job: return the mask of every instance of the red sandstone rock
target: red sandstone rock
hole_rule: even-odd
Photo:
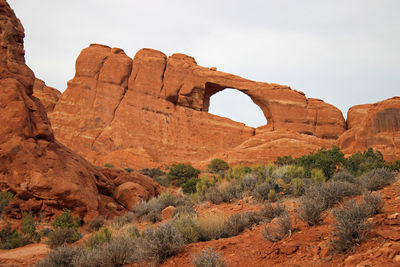
[[[136,183],[130,182],[125,182],[117,187],[114,193],[115,199],[122,205],[126,208],[132,211],[138,202],[138,201],[143,199],[147,200],[151,197],[150,196],[148,192],[144,190],[142,186]]]
[[[35,79],[32,71],[25,65],[23,45],[23,27],[5,0],[0,0],[0,107],[2,118],[2,123],[0,129],[0,190],[9,190],[15,195],[9,213],[12,217],[21,218],[23,210],[50,217],[66,207],[87,221],[101,213],[116,214],[112,210],[108,212],[106,203],[113,203],[112,195],[116,187],[114,182],[97,170],[88,162],[55,140],[45,109],[40,100],[32,95],[34,87],[35,94],[43,98],[49,111],[57,100],[57,91],[45,85],[42,81]],[[118,102],[114,96],[121,96],[124,92],[119,89],[127,86],[127,79],[131,70],[130,60],[119,49],[112,49],[106,61],[101,54],[92,53],[89,61],[78,62],[81,77],[80,82],[85,83],[88,76],[93,75],[105,83],[104,88],[99,85],[98,90],[104,90],[112,95],[107,98],[106,94],[102,96],[108,101]],[[123,178],[116,176],[114,180],[136,181],[147,198],[158,193],[159,187],[151,178],[136,175]],[[106,112],[98,115],[105,121],[113,119],[112,110],[100,108]],[[93,69],[97,62],[105,61],[100,72]],[[98,49],[108,50],[103,47]]]
[[[255,82],[237,76],[198,66],[194,58],[181,54],[174,54],[168,58],[161,52],[150,49],[141,49],[132,61],[121,50],[99,45],[92,45],[82,51],[77,60],[75,78],[68,83],[68,87],[57,104],[53,112],[49,115],[57,138],[96,165],[111,163],[119,167],[143,168],[148,167],[165,166],[179,162],[199,162],[223,153],[243,155],[237,158],[228,159],[228,162],[239,162],[245,157],[253,162],[260,162],[293,152],[298,155],[314,151],[322,147],[330,147],[338,136],[344,132],[345,124],[342,114],[338,109],[320,100],[306,98],[304,94],[281,85]],[[268,125],[257,129],[208,113],[209,100],[212,95],[226,88],[235,88],[250,96],[256,104],[260,106],[268,120]],[[283,133],[291,133],[279,142],[286,148],[293,145],[289,150],[275,150],[275,146],[269,147],[266,143],[271,139],[276,140]],[[247,149],[249,142],[258,144],[257,157],[252,149]],[[255,132],[271,132],[266,139],[261,136],[254,138]],[[114,68],[104,69],[110,64]],[[114,63],[108,63],[115,57]],[[107,79],[102,78],[106,72]]]
[[[400,97],[393,97],[393,98],[378,102],[379,103],[365,105],[355,106],[350,109],[348,113],[348,119],[347,123],[349,128],[345,133],[341,135],[338,141],[339,146],[345,153],[350,154],[359,151],[363,151],[371,147],[372,148],[381,151],[386,160],[395,160],[400,158]]]
[[[33,90],[33,96],[39,98],[44,107],[47,113],[53,111],[53,110],[61,95],[61,94],[57,89],[50,87],[46,86],[46,84],[41,80],[36,78],[34,83]]]
[[[165,220],[170,219],[173,215],[176,209],[174,206],[170,206],[166,207],[166,208],[162,210],[161,215],[162,213],[162,219]]]

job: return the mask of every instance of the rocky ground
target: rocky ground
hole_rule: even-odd
[[[330,243],[334,221],[329,214],[321,225],[311,227],[298,220],[294,221],[296,231],[289,237],[275,243],[270,242],[264,239],[261,233],[263,226],[259,225],[250,230],[246,230],[238,236],[205,242],[200,242],[184,246],[180,253],[166,260],[162,266],[190,266],[191,257],[206,248],[213,248],[224,255],[230,266],[359,266],[400,266],[400,194],[400,181],[379,191],[386,203],[381,213],[369,219],[372,227],[367,239],[359,246],[344,254],[338,254],[330,249]],[[47,254],[48,248],[43,244],[32,244],[21,248],[0,251],[0,266],[31,266]],[[242,200],[233,203],[217,205],[203,204],[196,209],[200,213],[218,210],[229,216],[247,211],[261,209],[262,205],[258,204],[250,204]],[[283,202],[293,216],[296,211],[297,207],[297,199],[289,198]],[[140,228],[146,227],[140,224]]]

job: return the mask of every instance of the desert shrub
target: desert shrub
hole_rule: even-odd
[[[14,195],[11,192],[7,191],[0,191],[0,216],[5,210],[5,209],[8,205],[12,199]]]
[[[251,227],[251,226],[259,224],[260,222],[264,220],[263,214],[261,212],[251,211],[246,211],[248,212],[241,213],[242,220],[244,224],[245,224],[247,228]]]
[[[28,213],[24,212],[23,214],[23,218],[20,225],[21,231],[24,234],[26,242],[31,243],[32,241],[36,242],[40,242],[41,236],[41,234],[40,233],[36,231],[36,225],[33,217],[31,213]]]
[[[175,254],[180,250],[184,243],[184,240],[180,232],[174,227],[172,223],[167,223],[159,225],[157,228],[148,228],[143,231],[140,240],[139,247],[140,245],[140,250],[144,259],[152,260],[158,263],[162,263],[166,258]]]
[[[306,222],[310,225],[314,225],[320,223],[323,219],[322,214],[327,208],[331,207],[340,200],[344,197],[349,196],[353,196],[361,194],[361,192],[357,185],[339,181],[330,181],[330,182],[318,185],[315,185],[307,189],[305,194],[300,200],[298,214],[301,219]]]
[[[270,182],[263,182],[265,183],[258,184],[255,188],[252,193],[253,197],[260,200],[267,200],[268,198],[268,193],[269,193],[271,189],[276,189],[274,184]]]
[[[103,264],[102,266],[107,266],[116,267],[126,265],[138,260],[139,258],[137,245],[135,240],[133,240],[128,237],[120,237],[113,238],[110,242],[102,244],[97,250],[101,257]]]
[[[274,202],[277,201],[277,195],[274,189],[271,189],[268,194],[268,199],[270,202]]]
[[[196,186],[196,191],[199,195],[204,196],[208,190],[216,184],[216,183],[221,181],[221,177],[219,175],[215,175],[204,174],[200,175],[200,179]]]
[[[182,191],[185,193],[189,194],[194,193],[196,192],[197,184],[200,180],[200,179],[196,177],[189,178],[186,182],[181,184]]]
[[[111,231],[106,227],[103,228],[91,234],[88,240],[86,245],[91,249],[93,249],[97,247],[101,244],[103,243],[110,242],[112,235]]]
[[[240,198],[242,193],[239,186],[238,186],[236,181],[226,182],[228,181],[223,181],[223,182],[210,189],[206,194],[205,197],[206,200],[210,201],[215,204],[219,204],[223,202],[230,203],[233,199]]]
[[[124,169],[124,170],[129,173],[133,172],[135,170],[132,168],[128,168],[130,167]]]
[[[319,169],[315,169],[315,168],[311,170],[311,178],[314,183],[319,184],[323,183],[327,180],[326,179],[325,175],[323,171]]]
[[[11,226],[9,223],[3,227],[0,231],[0,249],[11,249],[19,247],[24,245],[28,243],[23,238],[19,232],[17,232],[14,228],[13,230]]]
[[[192,262],[195,267],[226,267],[227,265],[222,255],[211,248],[208,248],[203,250],[197,255],[192,256]]]
[[[134,219],[135,218],[135,214],[131,212],[129,212],[121,216],[117,216],[111,221],[111,225],[118,230],[125,225],[132,222]]]
[[[305,176],[305,171],[304,167],[296,165],[287,165],[286,167],[286,171],[282,177],[279,178],[283,178],[286,183],[290,183],[292,179],[297,178],[304,178]]]
[[[51,251],[43,260],[38,262],[35,267],[68,267],[72,266],[74,258],[75,258],[81,253],[81,249],[79,248],[65,246],[61,246]]]
[[[156,222],[161,220],[162,219],[161,212],[163,209],[169,206],[176,206],[180,204],[178,199],[173,195],[170,193],[164,193],[156,197],[154,197],[148,201],[143,201],[139,203],[139,204],[135,206],[135,212],[137,216],[141,217],[146,220],[152,222]]]
[[[199,173],[200,175],[200,170],[197,169],[190,165],[182,164],[174,164],[170,169],[167,175],[167,177],[171,182],[174,185],[179,187],[186,183],[189,180],[193,178],[198,178]]]
[[[287,180],[291,180],[287,178],[288,166],[290,165],[282,165],[284,166],[280,166],[276,168],[275,168],[272,174],[272,177],[276,179],[281,178],[279,179]]]
[[[239,214],[235,214],[231,216],[225,221],[224,222],[221,237],[228,237],[235,236],[242,232],[243,232],[246,227],[245,221],[243,220],[241,215]]]
[[[73,243],[80,239],[81,235],[77,230],[69,228],[56,228],[55,230],[51,231],[51,232],[48,237],[47,243],[52,249],[63,245],[67,243]]]
[[[166,175],[166,173],[161,170],[161,169],[157,167],[158,168],[150,168],[152,169],[147,168],[139,170],[139,171],[141,174],[149,176],[153,178],[158,177],[160,177]]]
[[[395,179],[393,172],[386,168],[380,168],[371,171],[361,176],[356,178],[356,182],[364,187],[370,191],[373,191],[381,189],[385,186],[391,184]]]
[[[177,216],[172,222],[173,226],[179,231],[183,238],[186,244],[190,243],[194,243],[198,241],[200,236],[198,228],[198,223],[195,217],[189,214],[186,214],[182,213]]]
[[[98,231],[104,224],[105,220],[104,216],[98,216],[89,222],[88,227],[89,231],[93,232],[94,231]]]
[[[292,194],[295,196],[301,196],[304,192],[305,191],[304,184],[304,180],[300,178],[293,178],[291,182],[291,186]]]
[[[252,170],[251,168],[247,166],[240,165],[229,169],[226,175],[226,177],[229,181],[231,179],[238,180],[244,177],[244,175],[252,172]]]
[[[77,217],[73,217],[71,211],[67,209],[64,209],[63,213],[57,216],[53,222],[52,221],[52,226],[57,229],[58,228],[63,228],[76,229],[76,231],[79,227],[79,218]]]
[[[369,149],[363,152],[358,152],[354,154],[347,159],[345,163],[345,168],[355,176],[359,176],[372,170],[379,168],[385,167],[386,165],[381,152],[376,150],[375,153],[372,148],[369,148]]]
[[[70,266],[77,267],[104,267],[104,256],[99,250],[81,249],[79,253],[73,257],[72,261]]]
[[[208,166],[207,170],[211,173],[215,173],[221,175],[222,177],[225,173],[229,168],[229,167],[228,163],[221,159],[213,159]]]
[[[374,215],[379,213],[382,210],[383,206],[383,200],[380,194],[376,193],[370,193],[364,195],[360,205],[361,205],[365,212],[367,217],[370,217]]]
[[[195,215],[196,213],[196,212],[193,207],[193,205],[185,205],[181,206],[178,206],[174,211],[173,216],[175,217],[180,215],[183,214]]]
[[[280,203],[272,204],[270,202],[266,202],[263,207],[261,211],[262,216],[264,217],[269,221],[276,217],[280,216],[285,210],[285,207],[279,204]]]
[[[322,213],[326,208],[326,204],[318,199],[314,199],[308,196],[303,196],[300,200],[300,202],[297,213],[298,217],[302,220],[310,225],[314,225],[319,224],[322,220],[323,222],[324,217],[322,217]]]
[[[244,175],[242,179],[241,180],[241,189],[244,191],[250,191],[254,190],[256,186],[258,181],[256,176],[251,173]]]
[[[239,214],[235,214],[231,216],[224,222],[221,237],[228,237],[235,236],[239,234],[244,231],[245,228],[249,228],[254,225],[259,223],[263,218],[259,212],[244,212],[246,213]]]
[[[293,231],[291,219],[290,215],[288,211],[284,211],[278,218],[277,216],[277,220],[265,225],[264,229],[262,232],[263,237],[268,240],[272,242],[276,242],[283,239],[286,235],[291,235]]]
[[[43,228],[40,232],[40,235],[43,236],[48,237],[51,232],[51,229],[47,227]]]
[[[365,238],[367,234],[369,229],[369,224],[365,221],[368,217],[368,211],[365,210],[363,206],[358,204],[356,201],[352,200],[347,202],[344,206],[333,210],[333,215],[337,222],[334,226],[335,226],[333,233],[334,237],[332,241],[333,246],[336,250],[341,252],[346,251],[356,244],[360,244]]]
[[[198,230],[200,235],[199,238],[200,241],[207,241],[211,240],[218,239],[220,238],[223,232],[224,227],[225,219],[223,214],[219,212],[206,212],[198,217]]]
[[[114,168],[114,165],[110,163],[106,163],[105,162],[104,167],[109,168]]]
[[[345,182],[354,183],[355,181],[354,175],[353,175],[348,171],[346,169],[342,169],[335,173],[331,179],[333,181],[343,181]]]

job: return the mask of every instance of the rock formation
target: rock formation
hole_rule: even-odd
[[[45,109],[39,99],[33,96],[33,88],[37,89],[37,94],[54,97],[58,94],[55,91],[47,87],[39,80],[35,80],[34,73],[25,65],[23,43],[24,34],[23,27],[6,1],[0,0],[0,108],[2,117],[0,131],[0,189],[9,191],[15,194],[9,215],[20,219],[23,211],[29,211],[51,216],[66,207],[87,220],[96,216],[100,213],[106,212],[106,207],[101,203],[102,198],[108,198],[113,201],[111,197],[117,185],[82,158],[55,140]],[[156,184],[152,179],[147,178],[146,184]],[[49,111],[54,104],[49,101],[46,105]],[[157,192],[149,192],[150,195]]]
[[[138,168],[163,166],[178,162],[200,162],[220,153],[237,154],[241,157],[227,157],[228,162],[259,162],[292,152],[297,156],[324,146],[330,146],[345,131],[346,125],[341,112],[333,106],[316,99],[307,99],[303,93],[293,90],[286,86],[251,81],[237,76],[199,66],[193,58],[182,54],[175,54],[167,58],[163,53],[150,49],[141,49],[132,60],[120,49],[94,44],[81,52],[76,63],[76,73],[54,109],[49,115],[57,138],[66,145],[97,165],[111,163],[121,167],[131,167]],[[268,121],[268,125],[255,129],[222,117],[216,116],[208,113],[210,96],[226,88],[234,88],[248,95],[262,110]],[[281,149],[275,150],[277,143],[291,150]],[[251,147],[255,147],[258,156],[254,156]],[[245,153],[240,152],[242,148],[248,148]]]
[[[61,94],[57,89],[50,87],[46,86],[46,84],[41,80],[36,78],[34,83],[33,90],[33,96],[41,100],[41,102],[45,108],[46,112],[49,112],[54,111],[53,110],[61,95]]]
[[[339,138],[338,143],[340,147],[344,152],[349,154],[358,151],[363,151],[370,147],[381,151],[386,160],[396,160],[400,159],[400,97],[394,97],[374,104],[358,105],[349,109],[347,122],[348,126],[348,130]]]

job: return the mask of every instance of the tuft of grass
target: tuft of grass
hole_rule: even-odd
[[[93,249],[104,243],[110,242],[112,237],[112,234],[110,230],[106,227],[103,228],[93,233],[92,234],[89,238],[86,245],[87,245],[88,248]]]
[[[221,237],[223,233],[225,220],[224,215],[220,212],[207,212],[198,217],[198,227],[200,236],[199,239],[201,241],[207,241],[211,240],[218,239]]]

